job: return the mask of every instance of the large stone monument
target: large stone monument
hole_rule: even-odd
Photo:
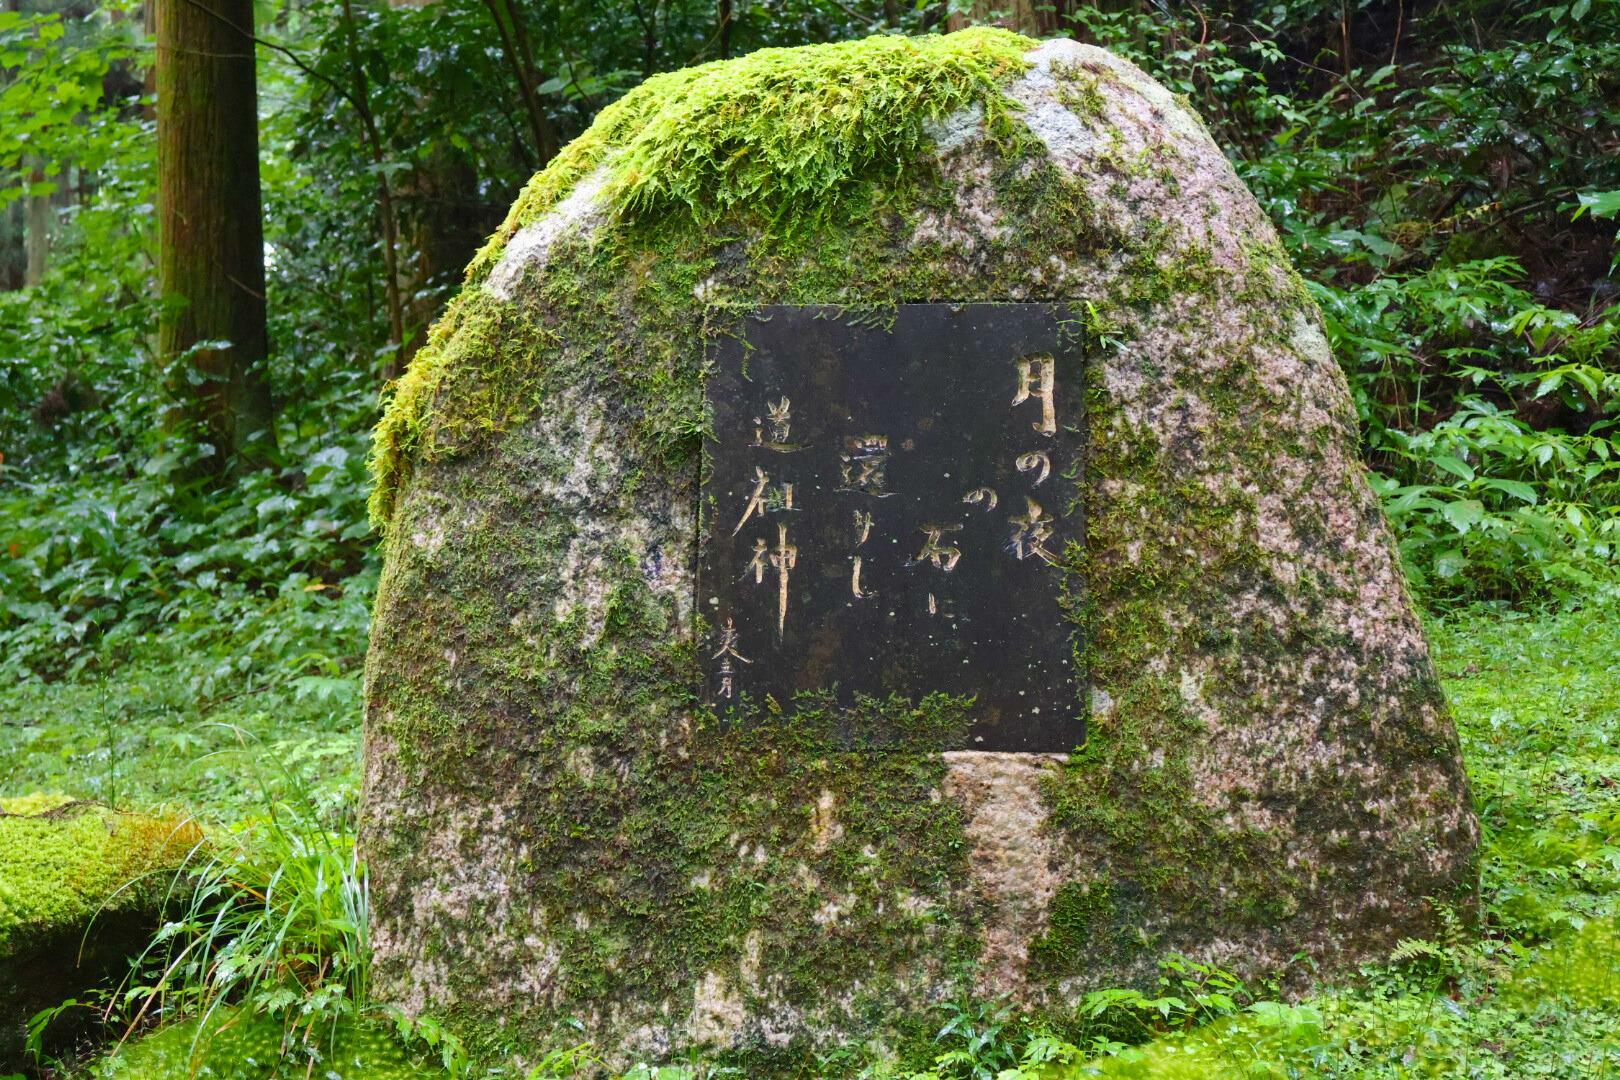
[[[889,1048],[938,1024],[926,1007],[962,992],[1009,993],[1029,1008],[1059,1011],[1086,988],[1143,978],[1172,950],[1252,973],[1282,968],[1301,950],[1329,969],[1384,955],[1397,938],[1429,934],[1445,905],[1466,905],[1476,831],[1452,725],[1379,508],[1362,475],[1352,404],[1313,305],[1261,211],[1189,109],[1130,64],[1093,47],[979,31],[779,51],[655,77],[611,107],[527,188],[397,390],[377,436],[375,514],[387,543],[368,668],[364,840],[374,885],[377,988],[409,1009],[446,1017],[477,1045],[536,1048],[585,1034],[617,1061],[708,1047],[768,1076],[829,1045],[869,1039]]]

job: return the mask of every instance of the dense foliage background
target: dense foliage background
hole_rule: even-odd
[[[999,14],[989,9],[805,0],[721,6],[684,0],[440,0],[414,5],[298,0],[259,5],[260,132],[278,447],[272,467],[219,480],[193,468],[210,447],[162,420],[174,383],[154,356],[152,113],[142,9],[134,0],[15,0],[0,24],[0,282],[0,562],[0,674],[49,676],[106,658],[122,642],[158,629],[196,643],[237,636],[231,663],[298,676],[354,663],[374,561],[362,510],[366,437],[386,386],[526,177],[602,106],[649,73],[749,49],[897,30],[917,32]],[[1070,34],[1123,51],[1195,103],[1273,218],[1322,305],[1361,414],[1367,457],[1399,534],[1413,583],[1431,602],[1590,598],[1620,581],[1619,295],[1615,234],[1620,182],[1620,2],[1595,0],[1549,5],[1357,3],[1291,0],[1203,8],[1127,2],[1012,12],[1028,28]],[[393,190],[405,342],[391,343],[377,174]],[[526,61],[504,45],[513,26],[525,29]],[[266,602],[300,617],[265,625]],[[48,241],[26,227],[45,203]]]
[[[1396,528],[1411,581],[1432,612],[1478,605],[1562,610],[1542,630],[1447,637],[1475,782],[1486,824],[1488,909],[1498,938],[1417,948],[1344,1008],[1384,1024],[1412,999],[1431,1011],[1400,1021],[1445,1043],[1435,1060],[1528,1022],[1512,1008],[1471,1028],[1434,1004],[1497,977],[1507,944],[1582,927],[1620,881],[1620,819],[1601,805],[1615,783],[1613,643],[1596,611],[1620,584],[1620,0],[1506,4],[1469,0],[1260,0],[1214,4],[836,0],[272,0],[256,4],[260,147],[276,443],[266,465],[205,466],[215,447],[172,417],[191,369],[158,356],[151,21],[141,0],[0,0],[0,772],[9,788],[60,788],[122,804],[181,800],[227,822],[296,793],[300,812],[217,877],[254,881],[252,857],[356,882],[349,838],[360,661],[377,560],[365,515],[367,437],[390,383],[525,180],[603,106],[651,73],[766,47],[1003,20],[1038,34],[1067,34],[1121,51],[1191,100],[1270,214],[1325,312],[1334,349],[1354,391],[1373,479]],[[334,959],[311,988],[298,965],[260,972],[278,1008],[335,1009],[363,964],[364,944],[330,931],[319,904],[354,900],[340,888],[299,912]],[[1138,995],[1098,1006],[1141,1020],[1131,1040],[1231,1012],[1218,972],[1167,972],[1179,1013]],[[954,1034],[987,1059],[1012,1053],[995,1012],[959,1013]],[[1549,1023],[1536,1028],[1552,1076],[1579,1036]],[[240,1002],[240,986],[215,986],[206,953],[184,985]],[[278,766],[252,774],[265,743]],[[1574,762],[1572,745],[1609,748]],[[1544,678],[1519,699],[1507,688]]]

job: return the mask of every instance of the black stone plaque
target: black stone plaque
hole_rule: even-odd
[[[707,393],[714,417],[713,439],[706,446],[697,600],[709,626],[703,650],[703,699],[720,711],[769,695],[786,707],[796,691],[831,690],[846,704],[858,693],[919,699],[932,691],[974,697],[974,723],[963,749],[1067,752],[1083,741],[1084,723],[1074,624],[1060,607],[1064,545],[1083,540],[1078,498],[1084,423],[1081,343],[1062,306],[1042,304],[918,304],[899,307],[891,322],[856,324],[831,307],[763,307],[714,348]]]

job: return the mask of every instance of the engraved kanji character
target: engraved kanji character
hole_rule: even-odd
[[[1009,519],[1014,528],[1009,548],[1020,561],[1032,553],[1049,563],[1056,561],[1056,555],[1045,547],[1046,542],[1054,536],[1053,518],[1034,499],[1026,497],[1026,515]]]
[[[1031,426],[1043,435],[1051,436],[1057,432],[1055,412],[1054,388],[1055,382],[1055,362],[1051,356],[1043,354],[1019,359],[1016,363],[1018,375],[1018,387],[1012,402],[1014,406],[1021,404],[1033,397],[1038,398],[1043,406],[1041,420]]]
[[[888,458],[888,437],[879,435],[865,435],[846,438],[846,452],[840,456],[842,481],[842,489],[857,491],[880,498],[887,497],[897,493],[886,491],[886,465]]]
[[[787,525],[778,524],[778,546],[770,553],[770,560],[778,575],[778,627],[779,637],[785,630],[785,622],[788,606],[788,594],[790,574],[797,564],[797,548],[789,543]]]
[[[786,510],[790,511],[794,509],[794,483],[783,483],[778,485],[774,492],[770,490],[770,475],[756,465],[755,470],[755,484],[743,513],[732,532],[733,536],[737,535],[749,519],[757,512],[762,516],[767,512],[773,510]]]
[[[768,542],[763,538],[756,538],[751,560],[741,576],[746,578],[749,574],[753,575],[755,585],[762,584],[767,569],[768,557]]]
[[[791,401],[785,394],[776,402],[767,402],[765,419],[754,417],[755,433],[754,440],[751,446],[784,453],[803,449],[802,445],[789,443],[792,416]],[[771,429],[770,440],[766,439],[764,430],[767,422]]]
[[[734,659],[745,664],[752,664],[751,660],[743,656],[738,650],[740,635],[734,624],[734,620],[729,615],[721,632],[720,649],[710,657],[721,661],[719,672],[722,681],[716,696],[730,699],[733,695],[735,669],[732,662]]]
[[[939,525],[930,523],[922,526],[921,530],[926,538],[923,547],[914,561],[919,562],[927,561],[947,572],[953,571],[962,556],[959,547],[942,542],[945,534],[962,530],[962,524]]]

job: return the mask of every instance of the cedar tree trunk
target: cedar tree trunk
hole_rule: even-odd
[[[43,279],[47,266],[51,214],[51,195],[30,193],[26,198],[27,218],[25,247],[26,255],[25,283],[30,286],[38,285]],[[42,183],[46,179],[42,164],[36,160],[30,171],[29,180],[31,185]]]
[[[156,74],[158,146],[159,288],[163,303],[159,326],[159,353],[170,373],[176,421],[193,424],[216,451],[209,471],[223,472],[238,460],[263,460],[273,448],[272,404],[265,362],[268,351],[257,129],[252,0],[156,0]],[[195,349],[202,342],[223,342],[222,347]]]

